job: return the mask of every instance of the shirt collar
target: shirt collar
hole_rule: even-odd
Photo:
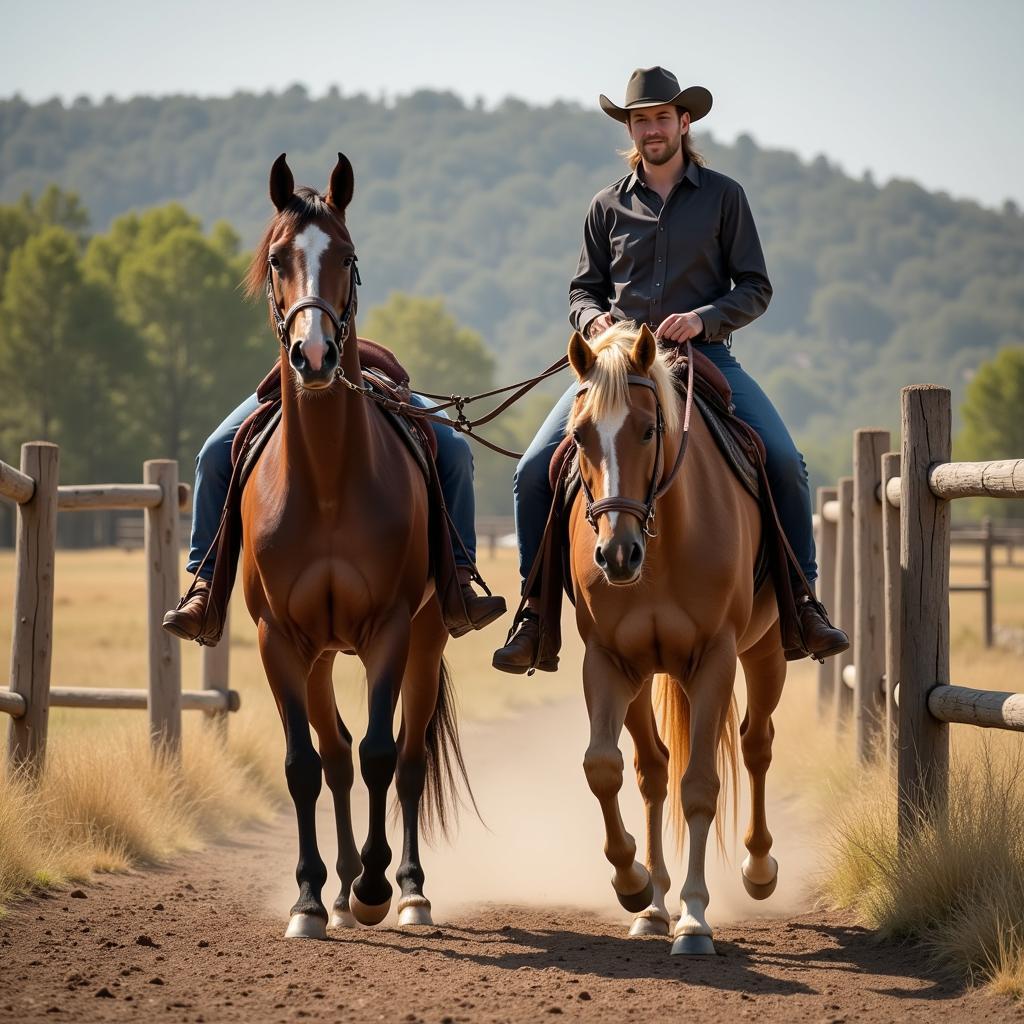
[[[701,186],[700,169],[696,162],[692,159],[687,162],[682,180],[688,182],[691,186],[699,188]],[[642,163],[638,163],[627,179],[626,186],[627,191],[632,191],[639,185],[647,186],[643,176]]]

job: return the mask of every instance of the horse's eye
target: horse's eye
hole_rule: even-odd
[[[655,432],[655,428],[653,425],[648,427],[644,434],[642,440],[645,442],[649,442],[654,436]]]
[[[344,268],[350,268],[353,262],[353,257],[349,256],[344,258],[343,263]]]
[[[277,255],[273,253],[269,255],[268,260],[271,267],[275,270],[280,270],[280,262]]]

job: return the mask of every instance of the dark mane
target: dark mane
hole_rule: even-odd
[[[325,197],[309,186],[298,186],[286,207],[272,218],[254,252],[252,260],[243,282],[244,291],[252,299],[263,294],[266,285],[268,256],[271,240],[282,226],[290,227],[292,233],[298,233],[310,222],[327,220],[344,229],[344,218],[327,204]]]

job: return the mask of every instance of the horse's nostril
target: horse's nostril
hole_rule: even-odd
[[[643,558],[643,550],[641,546],[638,542],[634,542],[631,549],[628,565],[630,569],[634,571],[638,569],[642,562]]]
[[[595,549],[595,552],[594,556],[596,564],[603,569],[607,567],[607,561],[602,548],[599,544]]]

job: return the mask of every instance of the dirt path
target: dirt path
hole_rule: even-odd
[[[534,711],[514,720],[465,730],[467,757],[489,830],[467,819],[455,848],[432,851],[425,865],[438,928],[404,934],[391,926],[336,934],[326,943],[284,942],[282,935],[294,888],[295,830],[290,816],[162,869],[103,880],[78,892],[23,902],[0,925],[0,1021],[311,1021],[538,1021],[560,1015],[587,1021],[689,1019],[696,1021],[930,1021],[937,1017],[1024,1022],[1024,1007],[938,979],[918,950],[879,942],[844,918],[801,911],[801,877],[808,868],[807,827],[792,808],[774,805],[772,822],[782,871],[778,896],[762,907],[745,900],[733,866],[717,866],[709,877],[719,957],[695,960],[668,957],[669,939],[626,939],[626,917],[615,912],[602,855],[599,815],[578,766],[586,738],[582,710],[573,702]],[[623,808],[633,831],[639,831],[638,803],[629,784]],[[325,808],[319,831],[327,839],[332,822]],[[322,842],[324,858],[331,863],[334,843]],[[751,917],[760,908],[787,917]]]

